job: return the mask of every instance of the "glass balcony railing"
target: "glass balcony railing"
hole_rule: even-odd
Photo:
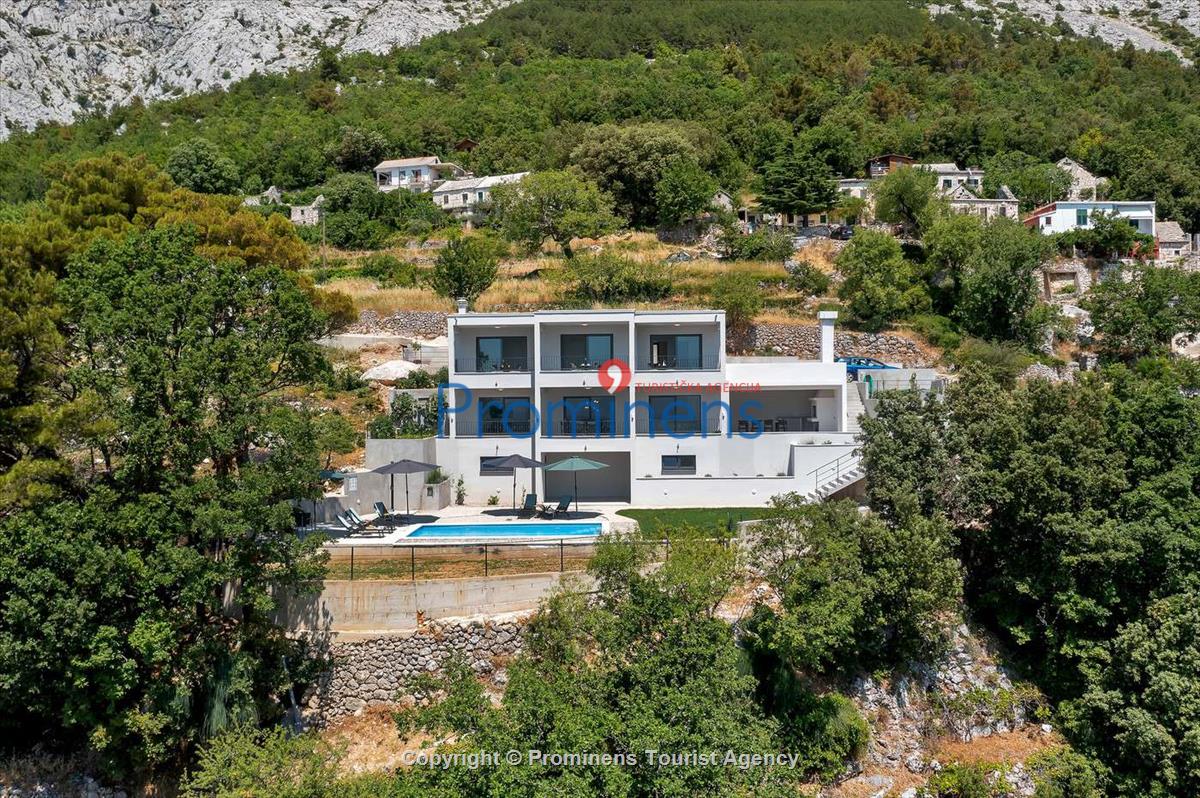
[[[505,357],[496,359],[467,356],[455,358],[455,372],[464,374],[505,372],[524,373],[529,373],[529,360],[526,356]]]
[[[660,355],[655,358],[647,354],[640,355],[637,364],[637,370],[642,371],[652,371],[715,370],[719,369],[719,356],[715,353],[700,355]]]

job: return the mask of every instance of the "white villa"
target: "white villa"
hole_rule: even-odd
[[[821,358],[810,362],[788,357],[727,357],[724,311],[540,311],[528,313],[468,313],[461,302],[459,313],[448,318],[450,385],[445,394],[446,422],[435,442],[437,462],[445,471],[466,475],[467,504],[484,504],[493,493],[507,497],[513,486],[513,472],[488,466],[494,458],[518,453],[548,463],[575,455],[606,464],[607,468],[577,474],[580,500],[626,502],[638,506],[764,505],[776,494],[794,491],[816,498],[846,488],[863,478],[854,449],[862,403],[855,383],[847,383],[846,365],[834,361],[834,312],[821,312]],[[545,500],[574,494],[574,474],[560,471],[518,472],[522,486]]]
[[[452,180],[447,180],[435,186],[432,190],[434,204],[455,215],[465,215],[475,211],[482,205],[490,202],[492,190],[495,186],[518,182],[530,173],[522,172],[502,175]]]
[[[422,157],[388,160],[383,161],[374,167],[377,185],[380,191],[391,191],[401,188],[416,192],[427,192],[432,190],[435,185],[447,180],[469,177],[469,173],[456,164],[441,161],[436,155]]]
[[[935,173],[938,178],[938,187],[942,192],[946,193],[960,186],[965,186],[973,192],[980,188],[984,174],[984,170],[971,168],[960,168],[956,163],[931,163],[929,164],[916,164],[916,168]]]
[[[1155,201],[1119,201],[1067,200],[1048,204],[1032,211],[1025,220],[1025,224],[1045,234],[1061,233],[1076,229],[1090,229],[1095,214],[1100,213],[1117,216],[1125,219],[1140,232],[1155,237]]]

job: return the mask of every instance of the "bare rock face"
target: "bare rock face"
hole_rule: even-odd
[[[319,48],[326,45],[344,52],[383,52],[475,21],[513,0],[199,0],[9,0],[0,5],[0,140],[17,128],[29,128],[41,122],[69,122],[81,111],[126,104],[136,97],[151,100],[226,86],[255,72],[280,72],[310,64]]]
[[[1178,24],[1194,35],[1200,35],[1200,16],[1194,0],[1067,0],[1021,0],[1019,10],[1011,11],[1049,24],[1059,17],[1079,36],[1094,35],[1114,47],[1121,47],[1127,41],[1139,50],[1168,51],[1187,61],[1180,49],[1165,38],[1162,32],[1164,26]],[[992,11],[998,23],[1006,13],[998,8],[999,4],[986,3],[981,0],[962,0],[962,6],[968,12]],[[930,6],[931,13],[964,13],[952,3],[941,2]]]

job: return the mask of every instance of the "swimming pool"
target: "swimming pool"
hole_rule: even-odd
[[[598,536],[602,529],[601,523],[563,523],[537,522],[533,523],[440,524],[427,524],[418,527],[403,539],[418,538],[556,538]]]

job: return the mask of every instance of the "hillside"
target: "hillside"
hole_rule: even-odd
[[[282,72],[310,64],[319,47],[332,47],[345,53],[382,52],[476,20],[510,0],[353,0],[336,3],[304,0],[240,3],[227,0],[121,0],[115,3],[90,0],[28,0],[0,9],[0,140],[13,131],[45,122],[70,122],[78,113],[128,104],[136,98],[148,101],[225,87],[255,72]]]

